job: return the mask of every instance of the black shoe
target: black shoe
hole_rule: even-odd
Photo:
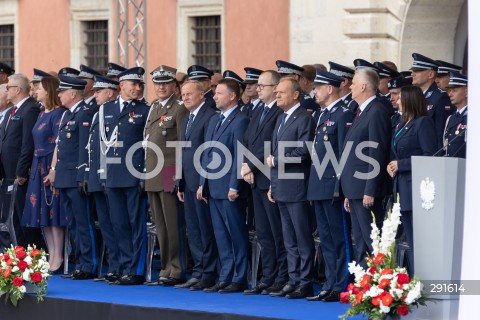
[[[178,284],[174,286],[175,288],[180,289],[186,289],[191,287],[201,281],[197,278],[190,278],[189,280],[182,284]]]
[[[159,280],[159,284],[165,286],[172,286],[184,283],[185,281],[184,279],[174,278],[168,278],[164,280]]]
[[[75,270],[71,273],[68,274],[64,274],[60,277],[69,279],[73,278],[74,275],[79,273],[82,271],[80,270]]]
[[[260,293],[263,295],[269,295],[270,293],[280,291],[285,285],[285,283],[283,283],[275,282],[273,285],[265,289]]]
[[[49,274],[54,275],[61,274],[63,271],[64,267],[64,263],[62,261],[62,263],[57,269],[53,270],[48,270]]]
[[[340,301],[340,292],[336,291],[331,291],[329,295],[325,296],[322,300],[324,302],[336,302]]]
[[[142,284],[145,282],[145,278],[144,276],[136,275],[124,275],[115,282],[121,285],[137,285]]]
[[[256,295],[260,294],[266,289],[270,287],[271,286],[264,283],[261,282],[254,287],[250,289],[244,290],[244,294],[247,295]]]
[[[296,287],[292,285],[288,284],[286,284],[281,290],[277,291],[272,291],[269,295],[273,297],[284,297],[288,294],[296,290]]]
[[[326,290],[322,290],[315,296],[305,298],[309,301],[320,301],[325,297],[329,295],[331,291]]]
[[[119,274],[115,273],[107,273],[106,277],[105,275],[105,280],[108,282],[114,282],[120,279],[122,277]]]
[[[304,298],[313,296],[313,287],[310,285],[306,285],[308,286],[300,286],[294,291],[286,295],[287,298],[290,299],[302,299]]]
[[[203,279],[194,285],[189,288],[192,291],[196,291],[203,290],[207,288],[209,288],[215,285],[215,281],[213,280],[209,280]]]
[[[204,289],[202,290],[205,292],[211,293],[212,292],[218,292],[219,290],[224,288],[228,286],[231,283],[225,282],[219,282],[212,286]]]
[[[223,288],[218,291],[220,293],[233,293],[242,292],[246,289],[246,285],[240,283],[232,282],[227,286]]]
[[[74,280],[86,280],[93,279],[97,276],[95,274],[90,272],[80,271],[81,272],[73,273],[72,278]]]

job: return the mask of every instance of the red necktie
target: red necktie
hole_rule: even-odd
[[[361,111],[360,107],[358,107],[355,118],[354,118],[353,122],[356,122],[360,115],[362,111]]]
[[[5,128],[8,127],[9,124],[11,119],[13,118],[18,108],[16,107],[18,106],[14,106],[12,109],[11,114],[10,112],[10,116],[5,127]]]

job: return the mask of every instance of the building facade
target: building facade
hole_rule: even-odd
[[[288,60],[299,65],[332,61],[352,66],[355,57],[373,61],[388,60],[395,62],[401,70],[409,69],[412,61],[411,52],[419,52],[428,56],[462,65],[466,68],[467,26],[468,1],[461,0],[241,0],[91,0],[0,0],[0,60],[12,64],[18,72],[31,76],[35,67],[47,71],[55,71],[65,66],[79,67],[82,62],[102,71],[110,60],[127,66],[142,65],[149,72],[161,64],[175,66],[184,73],[190,64],[201,64],[217,71],[230,69],[243,76],[243,67],[248,66],[264,69],[274,69],[276,59]]]

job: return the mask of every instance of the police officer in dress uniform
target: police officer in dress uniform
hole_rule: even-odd
[[[58,71],[58,75],[59,77],[62,76],[72,78],[78,78],[80,71],[76,69],[69,67],[64,67]]]
[[[329,72],[317,69],[314,84],[316,98],[318,103],[327,106],[322,111],[316,126],[312,157],[313,162],[310,171],[307,199],[313,201],[317,220],[317,229],[319,234],[323,256],[325,263],[325,275],[326,279],[319,294],[307,300],[320,300],[326,302],[332,302],[339,301],[341,292],[345,290],[348,278],[347,267],[349,253],[347,253],[348,239],[345,214],[342,210],[342,202],[336,189],[339,182],[338,175],[328,158],[326,145],[330,144],[334,152],[336,161],[339,161],[343,147],[346,134],[352,123],[353,115],[346,107],[339,94],[339,87],[344,79]],[[325,169],[319,164],[325,161],[329,161]]]
[[[412,53],[413,63],[410,69],[412,72],[412,84],[421,88],[427,101],[427,109],[430,117],[434,120],[438,147],[438,149],[442,148],[443,134],[447,117],[451,111],[451,104],[447,93],[437,87],[435,81],[437,72],[438,64],[437,62],[427,57],[417,53]]]
[[[452,104],[456,107],[456,112],[448,118],[445,129],[443,142],[445,150],[445,156],[452,157],[466,158],[467,125],[468,105],[468,100],[467,96],[468,90],[468,79],[466,75],[461,74],[458,72],[451,71],[449,75],[450,79],[447,88],[448,94]]]
[[[302,76],[304,69],[301,67],[292,63],[287,62],[282,60],[276,60],[277,69],[278,73],[280,73],[282,77],[290,75],[298,82]],[[302,91],[301,93],[300,100],[301,106],[305,108],[309,113],[311,115],[320,108],[320,107],[311,96],[307,93]]]
[[[118,99],[104,104],[99,109],[99,123],[102,141],[106,148],[105,153],[107,158],[106,175],[100,178],[106,182],[106,190],[112,225],[116,241],[119,247],[120,272],[123,276],[115,282],[122,285],[135,285],[142,284],[145,280],[144,276],[146,252],[146,216],[141,210],[141,195],[143,191],[144,151],[142,147],[143,133],[150,107],[138,101],[140,97],[140,87],[144,80],[145,69],[138,67],[134,67],[126,70],[119,74],[120,92]]]
[[[374,66],[376,66],[379,70],[378,74],[380,79],[379,84],[379,93],[385,97],[386,98],[390,100],[390,93],[388,87],[388,82],[393,78],[397,77],[401,75],[397,70],[396,65],[389,61],[380,62],[376,61],[378,62],[374,62]]]
[[[66,212],[73,213],[72,218],[75,222],[74,234],[75,244],[75,255],[76,261],[75,270],[71,276],[75,280],[93,279],[97,270],[97,256],[92,215],[88,208],[86,195],[78,187],[79,182],[84,180],[85,165],[80,168],[80,154],[84,152],[88,139],[89,124],[85,127],[82,119],[89,111],[83,100],[83,93],[86,83],[83,79],[72,78],[61,75],[58,91],[62,105],[68,109],[63,115],[60,122],[56,148],[48,178],[55,188],[60,189],[61,200],[65,206]],[[82,141],[86,130],[87,140]]]
[[[8,78],[9,76],[14,74],[15,72],[15,70],[4,62],[0,62],[0,84],[4,84],[8,83]]]
[[[261,170],[266,170],[270,174],[270,168],[259,168],[249,157],[245,157],[241,172],[244,179],[251,186],[254,209],[256,235],[261,248],[261,255],[262,277],[255,287],[243,292],[248,295],[259,294],[268,294],[273,291],[280,291],[288,280],[288,271],[285,246],[283,242],[282,226],[279,210],[277,204],[270,202],[267,195],[270,185],[269,174],[265,175]],[[244,146],[263,164],[265,160],[265,150],[271,142],[277,118],[282,114],[282,110],[276,106],[275,90],[280,80],[280,76],[276,71],[270,70],[262,73],[258,79],[257,91],[265,106],[254,111],[244,137]]]
[[[188,238],[188,242],[193,262],[192,276],[186,283],[177,285],[176,288],[190,288],[190,290],[202,290],[211,287],[215,284],[215,272],[217,261],[217,252],[210,210],[207,203],[197,199],[196,194],[199,185],[200,177],[199,173],[195,166],[194,156],[196,151],[205,141],[205,134],[210,120],[216,113],[212,108],[205,106],[202,83],[195,80],[188,80],[182,87],[182,99],[190,115],[184,119],[182,127],[181,141],[190,142],[191,147],[182,147],[182,175],[178,182],[178,199],[185,204],[185,213],[186,231]]]
[[[238,101],[237,107],[241,110],[246,106],[243,101],[241,97],[242,97],[246,87],[246,85],[244,81],[239,75],[234,72],[230,70],[225,70],[222,75],[224,79],[231,79],[237,81],[240,87],[240,98]]]
[[[126,70],[126,68],[117,64],[110,62],[109,62],[107,66],[107,71],[106,75],[107,77],[112,79],[118,81],[118,75],[122,72]]]
[[[88,191],[94,201],[100,229],[106,249],[108,261],[108,267],[107,274],[103,277],[94,280],[103,280],[110,283],[114,282],[120,278],[118,245],[114,234],[105,191],[105,185],[101,184],[100,175],[105,173],[105,155],[101,152],[106,148],[100,146],[101,137],[100,136],[98,112],[94,116],[90,128],[88,150],[88,167],[86,170],[86,176],[88,187]],[[98,105],[102,105],[116,99],[119,88],[119,83],[112,79],[96,75],[94,78],[93,88],[95,92],[94,97]]]
[[[176,142],[180,140],[181,134],[182,122],[187,112],[185,107],[175,94],[175,82],[176,68],[162,65],[151,72],[155,90],[158,100],[152,104],[150,113],[145,127],[144,138],[148,144],[152,144],[159,148],[163,155],[163,165],[158,173],[153,171],[159,164],[158,155],[154,150],[147,146],[146,153],[146,174],[145,189],[147,193],[159,242],[162,267],[158,284],[166,286],[172,286],[184,282],[186,265],[185,241],[181,214],[177,209],[177,200],[175,184],[176,163],[175,148],[168,145],[168,142]]]
[[[201,82],[203,86],[204,90],[205,104],[216,111],[218,111],[216,107],[215,101],[213,99],[214,94],[211,87],[211,80],[214,73],[210,70],[202,66],[198,65],[191,65],[187,71],[189,80],[197,80]]]
[[[255,68],[249,67],[245,67],[244,69],[246,73],[245,82],[246,86],[245,91],[246,96],[250,99],[250,103],[242,108],[241,111],[246,113],[249,118],[251,118],[254,110],[258,107],[262,108],[264,106],[263,102],[259,99],[257,90],[257,86],[258,79],[260,75],[263,71]]]
[[[339,88],[340,92],[339,93],[345,105],[353,114],[357,111],[350,108],[351,103],[354,101],[351,96],[350,86],[355,72],[352,68],[330,61],[328,62],[330,67],[329,72],[343,78],[343,80]]]
[[[438,65],[437,72],[437,76],[435,80],[435,82],[440,89],[447,92],[447,88],[449,83],[449,73],[452,71],[456,72],[460,72],[462,69],[462,67],[451,63],[440,60],[435,60]],[[456,112],[456,108],[451,108],[451,112],[452,114]]]

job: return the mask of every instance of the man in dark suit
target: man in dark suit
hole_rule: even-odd
[[[205,137],[205,141],[211,141],[212,145],[203,152],[202,159],[202,167],[206,174],[202,174],[200,180],[200,186],[197,192],[197,199],[208,199],[219,255],[221,268],[219,276],[219,282],[213,286],[203,290],[207,292],[217,292],[226,293],[241,292],[246,289],[247,262],[247,246],[248,242],[245,221],[245,182],[238,178],[237,143],[242,142],[249,120],[240,110],[237,105],[240,91],[238,82],[231,79],[222,79],[217,86],[214,98],[217,106],[221,113],[211,118]],[[218,146],[222,147],[224,151],[218,153]]]
[[[199,81],[189,80],[182,85],[182,99],[186,108],[188,109],[189,114],[184,120],[182,126],[181,141],[190,142],[191,146],[182,148],[182,177],[178,182],[178,190],[177,195],[179,200],[185,204],[185,211],[186,231],[188,238],[188,242],[193,261],[193,266],[192,277],[186,283],[177,285],[176,288],[189,288],[192,290],[202,290],[215,285],[215,271],[217,259],[217,254],[211,216],[209,208],[207,203],[197,199],[196,194],[199,185],[200,177],[199,173],[195,167],[194,155],[197,150],[205,141],[205,134],[210,120],[216,113],[214,110],[206,106],[203,96],[203,89],[202,85]]]
[[[79,182],[84,181],[85,167],[79,168],[80,155],[88,143],[88,136],[89,126],[84,127],[82,120],[89,111],[83,100],[84,80],[60,76],[59,96],[62,105],[68,109],[63,115],[60,122],[56,147],[48,179],[60,192],[61,198],[67,213],[71,213],[75,224],[74,231],[76,261],[75,270],[71,276],[75,280],[94,279],[98,264],[92,215],[88,207],[88,200],[84,191],[78,188]],[[87,130],[87,140],[82,142],[80,138],[83,130]]]
[[[444,140],[445,156],[452,157],[466,158],[467,127],[468,105],[468,76],[452,71],[451,70],[449,83],[447,86],[448,95],[452,103],[456,108],[456,112],[448,118],[445,129]]]
[[[144,81],[145,70],[140,67],[135,67],[126,70],[119,74],[120,92],[118,99],[104,104],[99,111],[99,117],[102,142],[106,147],[105,156],[112,161],[106,163],[106,176],[102,175],[101,179],[105,181],[108,202],[114,235],[119,247],[120,272],[124,275],[115,283],[122,285],[136,285],[143,284],[145,280],[144,276],[146,252],[146,214],[141,211],[140,196],[143,191],[143,176],[145,159],[143,148],[137,146],[143,141],[143,133],[150,107],[139,101],[142,93],[139,88]]]
[[[267,294],[271,292],[280,290],[288,280],[288,272],[285,247],[283,241],[281,220],[278,206],[268,200],[267,194],[270,186],[270,170],[267,166],[267,176],[249,157],[245,157],[245,161],[242,166],[242,175],[245,181],[251,185],[255,217],[255,225],[256,233],[261,249],[262,278],[255,287],[244,291],[245,294]],[[265,107],[255,109],[244,138],[244,145],[263,165],[265,161],[264,156],[266,147],[268,148],[272,140],[275,125],[282,110],[276,106],[275,90],[280,80],[280,76],[275,70],[262,72],[258,80],[257,91]]]
[[[213,99],[214,94],[211,87],[212,83],[211,79],[214,74],[211,70],[199,65],[191,65],[187,71],[189,80],[197,80],[201,82],[203,87],[204,93],[205,104],[213,110],[218,111],[214,100]]]
[[[412,74],[412,84],[421,88],[427,101],[427,110],[430,117],[434,120],[437,139],[437,145],[438,149],[442,148],[443,134],[447,117],[451,112],[451,103],[447,93],[437,87],[435,81],[437,74],[438,63],[434,60],[417,53],[413,53],[412,56],[414,60],[411,68]]]
[[[168,144],[179,141],[181,134],[182,123],[187,112],[182,103],[175,94],[175,80],[176,68],[162,65],[151,72],[155,91],[158,98],[152,105],[144,132],[144,141],[148,142],[146,153],[145,167],[146,173],[145,185],[152,214],[156,227],[157,238],[159,242],[162,267],[158,284],[166,286],[172,286],[185,282],[186,257],[185,252],[186,248],[183,221],[180,217],[182,213],[177,209],[177,197],[175,187],[176,165],[175,149]],[[154,171],[160,162],[157,153],[150,145],[157,146],[163,155],[163,165],[158,172]]]
[[[307,199],[308,176],[310,167],[310,158],[306,143],[313,140],[313,119],[305,108],[301,106],[300,101],[302,92],[299,83],[292,78],[285,78],[280,81],[276,89],[277,106],[285,112],[278,119],[273,131],[272,152],[267,158],[267,163],[271,168],[271,188],[268,194],[270,200],[278,203],[282,224],[282,228],[287,257],[289,281],[281,290],[271,292],[270,296],[293,298],[304,298],[313,295],[312,279],[313,273],[314,247],[313,239],[309,221],[309,209]]]
[[[326,279],[319,294],[307,300],[320,300],[326,302],[332,302],[339,301],[341,292],[345,290],[348,276],[347,265],[349,253],[347,251],[349,247],[345,213],[342,210],[342,203],[339,196],[337,172],[328,158],[327,145],[330,145],[334,153],[336,161],[340,162],[340,156],[343,149],[344,141],[353,119],[353,114],[346,107],[339,94],[339,87],[344,79],[329,72],[317,69],[314,83],[316,99],[319,104],[326,106],[322,111],[317,123],[313,147],[312,160],[312,167],[310,171],[307,199],[313,201],[315,209],[317,224],[317,229],[320,239],[323,256],[325,263],[325,275]],[[320,166],[326,162],[326,167]]]
[[[388,161],[391,133],[389,114],[383,105],[376,96],[379,78],[377,72],[369,68],[361,68],[356,70],[351,86],[352,96],[359,106],[353,123],[345,139],[344,152],[348,153],[347,159],[341,175],[341,187],[345,196],[345,210],[351,214],[353,236],[355,244],[355,261],[365,266],[365,255],[367,251],[371,253],[372,249],[370,236],[372,219],[371,211],[375,216],[376,223],[380,227],[383,221],[382,202],[385,195],[385,184],[386,178],[384,169]],[[356,156],[361,153],[367,158]]]
[[[8,77],[7,92],[7,99],[13,106],[10,112],[2,122],[0,126],[0,180],[3,179],[3,184],[2,189],[5,194],[14,183],[14,181],[18,181],[18,188],[15,195],[14,220],[15,227],[17,234],[17,239],[20,245],[34,244],[40,247],[41,241],[41,234],[39,228],[20,228],[19,222],[23,212],[28,182],[28,178],[34,151],[34,144],[32,130],[35,124],[40,111],[34,100],[29,97],[29,93],[30,87],[28,78],[21,74],[15,74]],[[7,219],[9,212],[9,197],[5,197],[3,205],[3,215],[2,220]],[[9,246],[9,239],[5,239],[2,242],[3,247]]]

